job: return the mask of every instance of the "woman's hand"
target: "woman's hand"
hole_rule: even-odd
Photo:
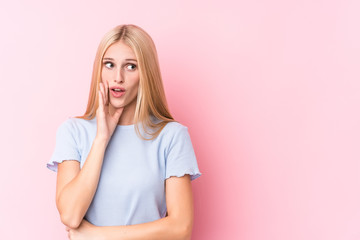
[[[98,227],[94,225],[83,219],[81,223],[78,228],[74,229],[67,227],[66,226],[66,231],[68,231],[68,238],[71,240],[98,240],[102,239],[98,230]]]
[[[108,84],[105,80],[105,82],[100,82],[99,97],[99,106],[96,112],[97,124],[97,137],[104,139],[107,141],[109,141],[118,123],[120,117],[123,111],[123,108],[120,108],[116,109],[112,116],[110,112],[109,111],[109,106],[110,102],[108,94],[109,94],[109,89]]]

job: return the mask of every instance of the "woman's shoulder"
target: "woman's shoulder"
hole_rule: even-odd
[[[188,127],[181,123],[177,121],[169,121],[165,126],[162,131],[162,134],[169,136],[174,136],[178,134],[183,132],[187,132],[188,131]]]
[[[172,121],[168,122],[164,128],[166,128],[170,130],[177,130],[185,128],[187,128],[187,126],[186,126],[181,123],[177,121]]]
[[[187,126],[186,126],[175,120],[174,120],[166,123],[161,132],[164,133],[172,133],[180,131],[182,129],[187,129]],[[164,120],[154,117],[156,116],[150,115],[150,118],[153,123],[158,124],[161,122],[164,122]]]
[[[66,129],[78,132],[87,131],[92,129],[95,127],[96,129],[96,125],[95,118],[89,120],[82,118],[74,117],[70,116],[63,120],[59,127],[60,128],[66,128]]]

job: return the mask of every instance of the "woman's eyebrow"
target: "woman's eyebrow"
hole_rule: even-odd
[[[125,59],[125,61],[133,61],[137,62],[137,60],[133,59]],[[114,59],[112,58],[103,58],[103,60],[113,60],[114,62]]]

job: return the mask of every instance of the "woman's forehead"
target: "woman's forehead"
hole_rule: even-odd
[[[134,52],[130,47],[125,44],[121,42],[117,42],[113,44],[106,50],[103,59],[116,60],[127,60],[129,59],[136,60],[136,56]]]

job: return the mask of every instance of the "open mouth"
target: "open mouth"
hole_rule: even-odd
[[[120,86],[113,86],[109,88],[111,89],[110,90],[114,91],[115,92],[124,92],[125,90],[126,89]]]
[[[117,92],[125,92],[125,90],[121,89],[112,89],[112,91]]]
[[[116,88],[112,88],[114,89],[111,89],[112,96],[118,98],[124,95],[125,93],[125,89]]]

